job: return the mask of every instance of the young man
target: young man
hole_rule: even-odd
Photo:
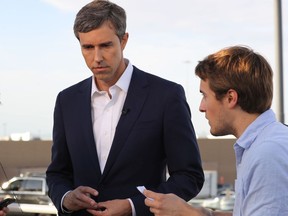
[[[49,188],[49,195],[61,215],[70,213],[74,215],[128,215],[147,216],[152,214],[144,203],[145,197],[137,190],[137,186],[142,186],[164,193],[174,193],[185,200],[189,200],[198,194],[202,187],[204,178],[199,151],[189,109],[182,86],[147,73],[133,66],[129,60],[123,58],[123,52],[128,40],[128,34],[126,30],[126,15],[124,9],[109,1],[100,0],[91,2],[82,8],[77,14],[74,26],[74,33],[80,43],[82,53],[88,67],[92,71],[93,76],[79,83],[60,92],[57,98],[54,113],[52,160],[47,170],[47,181]],[[170,177],[166,182],[166,165],[168,169]]]
[[[288,127],[277,121],[271,107],[273,91],[272,70],[267,61],[260,55],[245,47],[236,46],[220,50],[220,51],[210,55],[202,61],[196,66],[196,75],[200,77],[200,91],[203,95],[199,110],[204,113],[209,123],[211,135],[220,136],[232,134],[238,139],[234,145],[236,158],[237,174],[237,179],[235,183],[236,198],[233,212],[216,212],[203,208],[195,208],[189,205],[183,200],[173,194],[166,195],[152,192],[151,190],[147,190],[143,193],[151,199],[146,198],[145,203],[156,216],[206,216],[273,216],[284,216],[288,215],[288,191],[287,187],[288,183]]]

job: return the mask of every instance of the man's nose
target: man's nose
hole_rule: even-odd
[[[206,109],[205,108],[204,104],[203,99],[202,99],[199,106],[199,111],[201,112],[205,112]]]
[[[97,48],[95,48],[94,55],[94,60],[95,62],[99,62],[103,61],[103,57],[101,49]]]

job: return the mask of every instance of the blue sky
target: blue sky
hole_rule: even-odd
[[[204,115],[198,111],[201,96],[199,92],[199,80],[194,74],[194,68],[197,62],[209,54],[227,46],[236,45],[248,45],[267,58],[274,70],[276,69],[275,62],[275,19],[274,0],[182,0],[178,1],[150,0],[115,0],[114,2],[124,7],[127,13],[127,30],[130,34],[128,44],[123,54],[136,66],[146,71],[182,84],[186,91],[187,97],[192,113],[192,119],[196,131],[199,136],[209,135],[209,127]],[[15,133],[31,132],[32,136],[39,136],[45,139],[50,139],[53,125],[53,112],[55,100],[59,91],[91,75],[84,62],[78,42],[75,38],[72,29],[75,16],[78,10],[89,1],[81,0],[17,0],[13,1],[1,0],[0,23],[1,28],[0,41],[0,137]],[[283,21],[284,59],[287,59],[287,31],[284,27],[288,25],[288,1],[283,1],[282,6]],[[288,83],[287,60],[284,64],[284,83]],[[288,97],[286,93],[285,98],[285,106],[286,124],[288,120]],[[275,84],[275,100],[272,107],[277,113],[277,84]],[[285,85],[285,92],[288,90]]]

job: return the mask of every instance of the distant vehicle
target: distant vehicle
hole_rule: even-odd
[[[216,170],[204,170],[204,172],[205,180],[202,188],[198,195],[193,199],[204,199],[213,197],[217,196],[217,190],[218,192],[217,186],[218,188],[217,182],[218,174]]]
[[[234,206],[235,200],[235,193],[233,190],[229,190],[229,189],[223,191],[214,198],[206,199],[202,202],[202,206],[208,208],[210,208],[216,210],[228,211],[232,211]]]
[[[55,215],[57,214],[57,211],[51,200],[48,196],[48,188],[46,182],[45,176],[27,176],[21,177],[14,177],[8,181],[3,183],[0,192],[0,198],[4,199],[7,198],[16,198],[16,203],[9,205],[10,212],[36,213],[33,215],[40,215],[44,213],[46,214]]]

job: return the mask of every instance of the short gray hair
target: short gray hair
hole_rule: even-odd
[[[126,14],[125,10],[121,7],[107,0],[94,0],[86,5],[77,13],[76,18],[74,24],[74,34],[79,41],[79,32],[85,33],[93,30],[98,28],[105,22],[110,22],[114,28],[117,36],[121,40],[124,35],[126,31]]]

